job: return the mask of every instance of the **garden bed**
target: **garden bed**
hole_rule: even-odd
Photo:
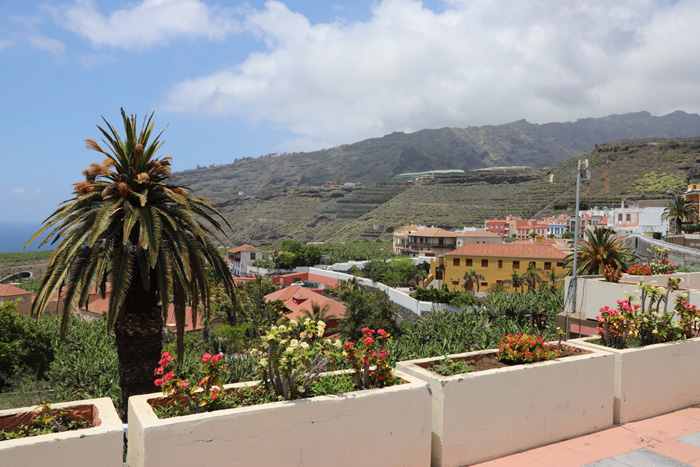
[[[426,369],[433,363],[442,359],[442,357],[401,362],[397,363],[397,369],[428,382],[432,393],[432,466],[460,466],[484,461],[534,447],[606,428],[613,424],[613,384],[614,358],[612,354],[567,343],[575,355],[531,364],[513,365],[450,376],[440,376]],[[448,356],[454,360],[474,360],[478,363],[496,357],[495,349]]]
[[[181,465],[206,465],[224,461],[228,465],[320,465],[328,465],[330,458],[336,464],[350,464],[365,458],[375,465],[428,465],[430,461],[430,395],[427,384],[411,376],[396,372],[406,383],[388,387],[288,401],[276,402],[163,419],[159,419],[152,408],[161,398],[159,393],[131,397],[129,401],[129,434],[128,463],[130,467],[171,465],[173,458]],[[256,382],[227,385],[226,390],[255,386]]]
[[[599,345],[587,339],[577,339],[572,342],[591,349],[599,349],[612,353],[615,359],[614,412],[614,423],[620,424],[642,419],[684,408],[693,405],[700,404],[700,372],[695,371],[700,355],[700,338],[690,339],[625,349],[616,349]]]
[[[92,426],[85,428],[0,441],[0,465],[14,466],[37,465],[49,465],[94,466],[97,458],[101,467],[121,467],[123,463],[123,426],[110,398],[103,398],[53,404],[50,409],[66,411],[69,420],[83,420]],[[38,415],[34,406],[0,411],[0,430],[15,433],[24,425],[31,422]]]

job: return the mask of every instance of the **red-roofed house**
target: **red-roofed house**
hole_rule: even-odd
[[[254,261],[264,259],[267,255],[265,252],[250,245],[245,244],[239,247],[227,250],[227,258],[229,266],[232,270],[233,274],[237,276],[244,276],[248,274],[248,267],[251,266]]]
[[[286,317],[291,320],[302,319],[306,317],[305,310],[312,314],[312,304],[316,304],[322,309],[327,306],[328,310],[326,316],[333,317],[325,320],[328,330],[337,327],[340,321],[345,315],[345,306],[330,298],[318,293],[300,286],[290,286],[267,295],[265,297],[266,302],[281,300],[288,311]]]
[[[416,257],[420,256],[433,257],[446,253],[456,248],[457,233],[444,230],[440,228],[430,227],[406,232],[406,230],[402,229],[394,235],[394,252],[407,255],[411,257]]]
[[[24,290],[12,285],[6,284],[0,284],[0,304],[10,303],[15,303],[17,313],[22,315],[29,316],[31,312],[32,296],[31,292]]]
[[[464,274],[472,268],[476,269],[477,274],[483,275],[484,279],[479,283],[479,289],[485,291],[493,284],[501,283],[510,279],[514,271],[522,275],[532,262],[537,269],[541,269],[548,273],[553,270],[560,274],[565,274],[564,263],[565,253],[549,244],[527,243],[497,244],[471,243],[463,246],[442,256],[431,263],[431,273],[437,282],[435,286],[440,286],[443,282],[450,289],[461,289]],[[471,290],[471,283],[468,283],[467,290]]]

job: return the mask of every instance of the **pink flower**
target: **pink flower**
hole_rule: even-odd
[[[345,349],[348,350],[355,345],[353,342],[346,342],[345,345]]]
[[[161,378],[157,378],[159,379],[156,379],[154,383],[155,383],[156,386],[161,386],[163,383],[163,379]]]
[[[368,336],[368,337],[365,338],[365,340],[364,344],[367,346],[372,345],[370,344],[374,343],[374,339],[373,338]]]
[[[154,375],[162,375],[164,371],[163,367],[159,367],[154,370]]]
[[[215,364],[223,358],[223,355],[222,354],[218,354],[214,356],[213,359],[212,359]]]
[[[165,375],[164,379],[167,380],[174,378],[174,372],[170,371],[167,375]]]
[[[364,333],[368,332],[370,329],[367,327],[363,328],[360,330]]]
[[[385,330],[381,329],[380,329],[376,331],[378,332],[377,333],[382,336],[386,336],[386,334],[387,334]]]
[[[220,388],[215,386],[216,387],[212,388],[212,392],[216,394],[216,393],[220,392]]]
[[[213,357],[208,353],[205,353],[202,358],[202,361],[206,363],[207,362]]]
[[[215,400],[219,397],[215,394],[211,396],[212,400]]]

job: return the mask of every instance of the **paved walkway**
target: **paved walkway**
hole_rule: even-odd
[[[667,414],[618,426],[598,432],[544,446],[479,464],[483,467],[595,467],[663,467],[700,466],[700,405]]]

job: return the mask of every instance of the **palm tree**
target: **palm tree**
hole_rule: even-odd
[[[191,305],[194,323],[200,304],[208,314],[211,285],[207,275],[207,267],[212,268],[216,277],[222,279],[224,288],[231,293],[233,285],[230,272],[210,236],[222,243],[216,233],[223,233],[219,218],[228,224],[210,202],[190,194],[187,186],[170,184],[170,157],[157,157],[162,131],[151,141],[153,114],[145,120],[139,133],[135,116],[128,117],[121,109],[125,139],[103,118],[108,130],[99,127],[106,150],[93,140],[87,138],[85,146],[106,156],[101,164],[93,163],[83,174],[86,180],[74,185],[75,197],[66,201],[48,218],[27,245],[45,231],[51,231],[41,245],[59,242],[43,276],[32,309],[33,316],[40,316],[49,301],[65,283],[61,334],[65,335],[71,311],[86,304],[91,290],[97,288],[104,296],[111,285],[107,317],[108,331],[115,331],[120,381],[125,408],[130,396],[154,391],[153,372],[161,356],[163,319],[172,303],[176,320],[178,359],[182,360],[186,305]],[[197,222],[195,214],[207,223]]]
[[[530,263],[527,269],[522,277],[525,281],[527,285],[529,290],[536,289],[537,283],[542,282],[544,273],[543,269],[536,268],[534,263]]]
[[[504,283],[510,285],[517,291],[518,288],[520,288],[522,294],[524,291],[524,287],[527,282],[523,275],[521,275],[516,271],[514,270],[509,280],[505,280]]]
[[[666,206],[663,214],[662,219],[675,223],[676,229],[676,234],[681,234],[682,228],[682,223],[687,222],[698,221],[699,217],[697,207],[692,202],[680,195],[676,195],[673,201],[670,201]]]
[[[326,321],[330,319],[334,319],[337,317],[334,315],[329,313],[330,309],[328,302],[321,307],[318,303],[311,301],[311,310],[305,309],[302,310],[304,317],[308,317],[314,321]]]
[[[610,265],[616,267],[626,270],[632,257],[629,247],[624,247],[622,238],[615,236],[615,232],[606,228],[596,228],[593,230],[584,230],[586,238],[578,244],[578,255],[577,274],[584,275],[602,275],[606,265]],[[573,251],[565,259],[565,266],[573,267]]]
[[[557,286],[556,287],[556,283],[562,279],[564,275],[557,273],[555,269],[550,269],[549,272],[545,273],[545,280],[551,282],[550,288],[551,290],[555,290]]]
[[[476,291],[479,292],[480,286],[480,281],[485,279],[485,277],[477,272],[476,268],[470,268],[463,276],[464,281],[460,284],[464,287],[465,291],[467,290],[467,286],[470,282],[472,285],[472,290],[475,283],[476,285]]]

